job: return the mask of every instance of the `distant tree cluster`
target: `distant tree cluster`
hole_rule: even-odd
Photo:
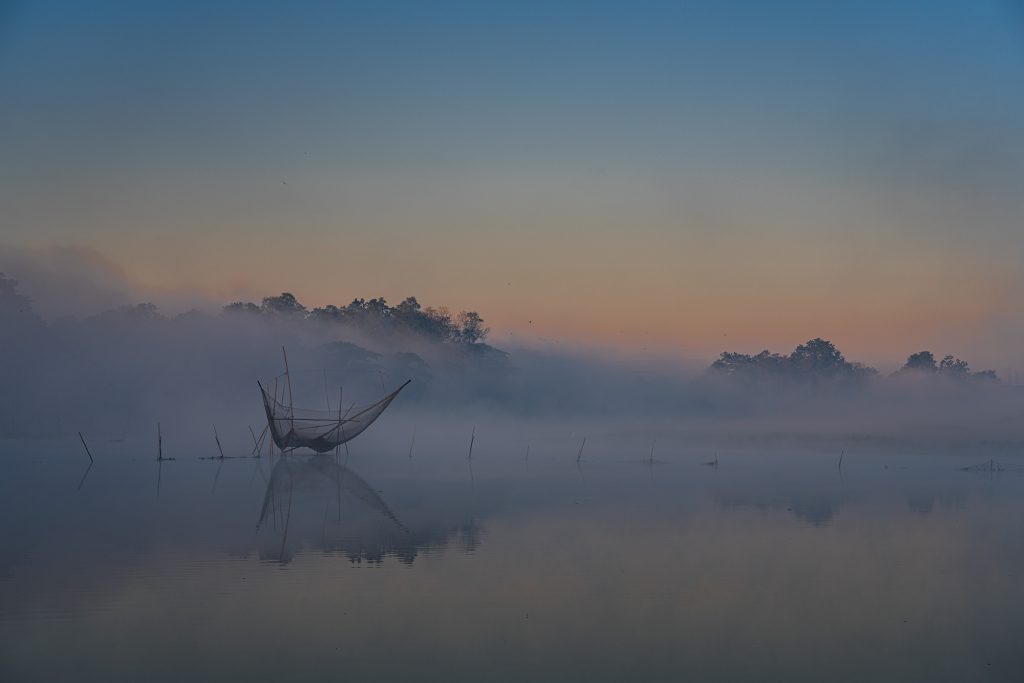
[[[711,371],[732,377],[749,379],[766,378],[861,380],[878,375],[878,371],[861,363],[849,362],[832,342],[821,338],[816,338],[796,347],[790,355],[782,355],[765,350],[755,355],[730,352],[724,352],[710,367]],[[971,372],[967,362],[948,354],[938,363],[931,351],[920,351],[909,356],[903,367],[892,375],[901,377],[934,375],[954,379],[974,379],[998,381],[994,371]]]
[[[234,302],[224,307],[225,314],[247,314],[291,321],[302,320],[318,323],[341,323],[373,334],[405,332],[444,343],[461,344],[474,344],[483,341],[489,332],[482,317],[474,311],[463,311],[454,316],[445,308],[422,307],[415,297],[408,297],[396,306],[389,306],[384,298],[363,299],[359,297],[345,306],[328,305],[311,309],[301,304],[293,294],[285,292],[277,296],[265,297],[259,305],[247,302]]]
[[[867,378],[878,374],[876,370],[862,364],[849,362],[832,342],[821,338],[816,338],[797,346],[790,355],[782,355],[765,350],[755,355],[732,352],[724,352],[709,368],[714,372],[737,378],[804,378],[846,380],[858,380]]]
[[[998,381],[996,373],[991,370],[972,372],[967,362],[948,354],[937,362],[932,352],[928,351],[920,351],[910,355],[903,366],[892,375],[897,376],[939,376],[954,379],[976,379],[992,381]]]

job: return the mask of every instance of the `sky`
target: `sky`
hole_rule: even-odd
[[[0,0],[0,257],[0,267],[13,272],[36,259],[91,281],[124,281],[139,291],[221,302],[290,290],[310,306],[380,296],[479,311],[493,328],[493,342],[552,343],[712,358],[721,350],[786,350],[813,336],[832,338],[850,358],[885,364],[924,347],[987,366],[1024,368],[1024,225],[1024,3],[1017,0],[872,1],[516,2],[81,2]],[[80,306],[87,286],[68,275],[59,286]]]

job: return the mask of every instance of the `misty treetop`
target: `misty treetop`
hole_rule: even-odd
[[[928,351],[920,351],[910,355],[903,366],[892,375],[905,377],[922,376],[938,376],[956,379],[963,379],[998,380],[994,371],[988,370],[972,372],[967,362],[951,355],[946,355],[937,363],[932,352]]]
[[[711,365],[709,369],[713,373],[740,379],[776,379],[850,381],[863,381],[879,375],[877,370],[861,363],[847,361],[833,342],[820,338],[815,338],[797,346],[788,356],[764,350],[754,355],[732,352],[724,352]],[[920,351],[909,356],[903,367],[894,373],[893,377],[939,376],[952,379],[997,380],[994,371],[971,372],[968,363],[951,355],[946,355],[938,364],[930,351]]]
[[[818,337],[796,347],[790,355],[782,355],[765,350],[755,355],[732,352],[725,352],[709,367],[713,372],[733,377],[749,379],[760,378],[800,378],[861,380],[878,374],[876,370],[862,364],[849,362],[832,342]]]
[[[484,324],[483,318],[476,311],[463,311],[454,316],[445,308],[422,307],[415,297],[408,297],[395,306],[389,306],[384,298],[363,299],[358,297],[346,306],[328,305],[311,309],[301,304],[293,294],[286,292],[277,296],[265,297],[259,305],[247,302],[234,302],[224,307],[225,314],[241,314],[258,315],[266,318],[350,326],[372,334],[393,333],[408,333],[437,342],[457,344],[475,344],[484,340],[490,331]]]

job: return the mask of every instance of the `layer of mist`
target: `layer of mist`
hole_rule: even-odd
[[[270,382],[284,371],[282,348],[287,349],[294,402],[300,407],[329,408],[375,400],[406,380],[413,380],[383,419],[406,434],[412,424],[435,423],[469,425],[491,419],[542,419],[566,425],[563,433],[613,434],[629,422],[637,432],[670,431],[681,439],[698,434],[752,434],[887,435],[935,441],[972,439],[1014,443],[1021,439],[1019,418],[1024,412],[1024,392],[1000,382],[992,372],[972,372],[966,362],[949,355],[938,362],[930,352],[913,353],[902,370],[888,377],[847,359],[828,341],[815,338],[786,355],[725,353],[707,369],[673,363],[631,362],[590,354],[517,347],[501,350],[484,342],[488,331],[475,311],[451,315],[446,309],[423,307],[412,296],[394,307],[376,298],[309,310],[288,293],[266,298],[260,303],[235,302],[216,311],[165,315],[153,304],[124,305],[97,314],[46,320],[35,312],[30,294],[6,276],[0,280],[0,367],[6,388],[0,400],[0,437],[37,437],[88,432],[109,441],[121,441],[130,433],[154,433],[158,422],[181,439],[208,439],[213,423],[223,431],[247,437],[249,425],[259,431],[265,422],[256,381]],[[232,447],[246,449],[244,438]]]

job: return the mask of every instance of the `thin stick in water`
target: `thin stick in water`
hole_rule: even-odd
[[[215,440],[217,444],[220,454],[220,459],[224,459],[224,455],[219,438],[215,424],[214,423],[213,428],[215,435]]]
[[[291,431],[294,432],[294,403],[292,391],[292,387],[290,377],[290,373],[286,351],[284,346],[281,346],[284,361],[286,378],[289,397],[289,407],[291,422]]]
[[[470,443],[469,446],[469,450],[468,459],[472,460],[472,455],[475,438],[475,425],[472,430]]]
[[[78,434],[87,454],[89,458],[91,463],[95,461],[87,445],[81,432],[79,430]]]
[[[579,463],[581,460],[584,448],[586,441],[586,437],[584,437],[579,449],[577,456],[576,462]]]
[[[330,411],[331,409],[330,404],[330,400],[328,388],[328,382],[327,371],[324,367],[324,384],[325,394],[327,406],[327,410]]]
[[[162,430],[160,422],[158,422],[158,461],[163,461],[162,454]]]
[[[838,463],[838,468],[841,472],[844,454],[844,450],[841,450],[841,454]]]

